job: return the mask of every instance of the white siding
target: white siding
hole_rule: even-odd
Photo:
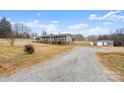
[[[110,40],[106,41],[108,40],[104,41],[97,41],[96,45],[97,43],[97,46],[113,46],[113,41],[108,41]]]
[[[97,42],[97,46],[103,46],[103,42]]]
[[[66,42],[72,42],[72,37],[69,35],[67,35],[66,38]]]

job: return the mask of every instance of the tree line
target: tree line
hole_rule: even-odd
[[[124,28],[120,29],[118,29],[113,33],[106,35],[100,35],[98,38],[98,40],[104,40],[102,39],[107,40],[113,40],[114,41],[114,45],[117,46],[124,46]]]
[[[34,33],[30,33],[31,31],[31,29],[27,26],[21,23],[17,23],[13,24],[4,17],[0,20],[0,38],[7,38],[8,42],[9,40],[10,45],[13,45],[14,43],[14,39],[17,38],[30,38],[31,36],[35,36],[38,34]]]
[[[97,35],[92,35],[87,37],[87,39],[91,41],[104,40],[110,40],[114,41],[114,45],[117,46],[124,46],[124,28],[120,28],[122,29],[118,29],[114,32],[109,33],[111,34]]]
[[[31,29],[23,24],[19,23],[11,24],[10,20],[9,22],[4,16],[0,21],[0,37],[3,38],[17,37],[18,38],[29,38],[30,36],[30,34],[29,34],[31,31]]]

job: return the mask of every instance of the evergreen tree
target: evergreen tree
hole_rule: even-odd
[[[11,34],[11,23],[8,21],[7,20],[4,16],[0,21],[0,37],[9,37]]]

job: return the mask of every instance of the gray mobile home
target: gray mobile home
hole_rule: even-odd
[[[48,35],[40,36],[38,40],[39,41],[43,43],[57,44],[71,44],[72,40],[72,38],[71,34],[58,34],[56,35]]]

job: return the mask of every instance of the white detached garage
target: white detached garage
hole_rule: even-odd
[[[98,40],[96,43],[97,46],[113,46],[113,41],[111,40]]]

